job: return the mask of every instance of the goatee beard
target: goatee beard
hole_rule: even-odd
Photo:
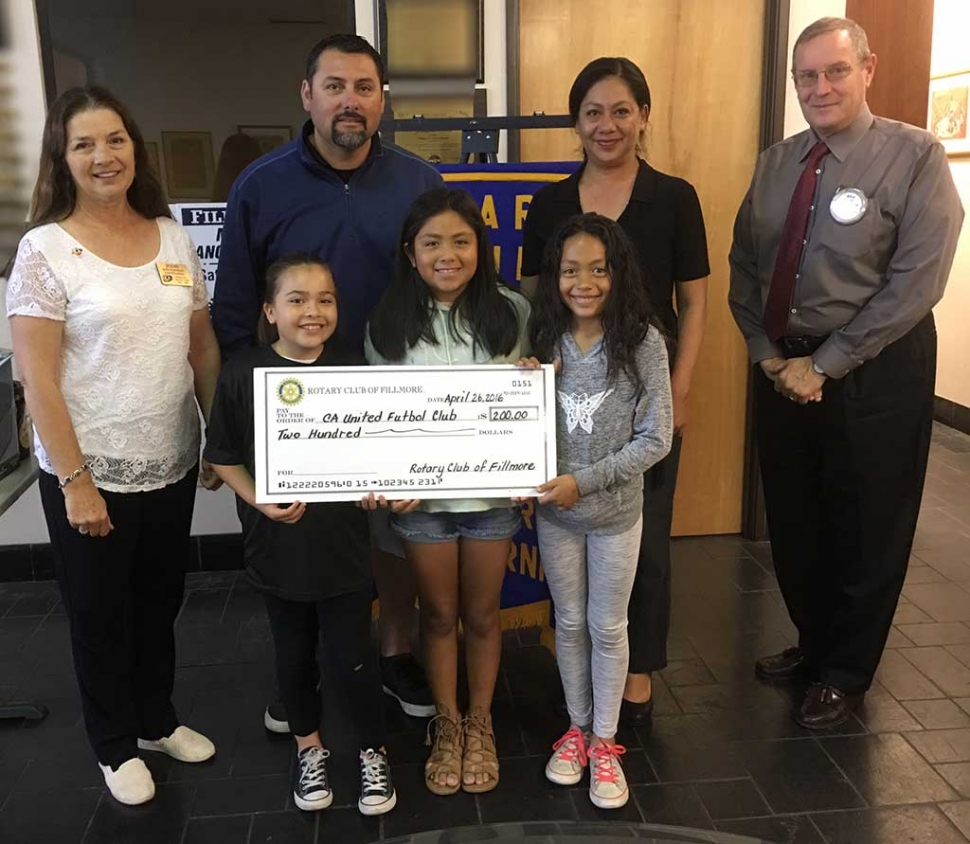
[[[363,129],[355,132],[339,131],[335,128],[332,132],[332,141],[334,145],[349,151],[355,151],[364,145],[368,138],[366,130]]]

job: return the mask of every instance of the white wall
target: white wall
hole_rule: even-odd
[[[936,395],[970,408],[970,334],[967,330],[967,317],[970,312],[970,222],[965,221],[944,299],[934,310],[937,323],[939,339]],[[965,0],[935,0],[931,76],[939,76],[967,70],[970,66],[970,50],[967,46],[967,35],[970,30],[970,4]],[[950,167],[965,209],[970,214],[970,158],[950,158]]]

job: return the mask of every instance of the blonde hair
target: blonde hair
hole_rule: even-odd
[[[860,62],[864,61],[871,55],[865,30],[858,23],[851,19],[843,17],[824,17],[812,23],[801,32],[794,45],[792,53],[792,67],[795,63],[795,55],[799,46],[829,32],[847,31],[857,58]]]

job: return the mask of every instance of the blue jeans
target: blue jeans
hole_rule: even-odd
[[[430,512],[416,511],[405,514],[391,514],[391,527],[398,536],[407,541],[430,544],[452,542],[461,537],[479,540],[508,540],[521,528],[521,509],[517,507],[500,507],[474,512]]]

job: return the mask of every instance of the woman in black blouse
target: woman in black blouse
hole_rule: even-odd
[[[629,725],[644,722],[652,712],[651,672],[665,668],[670,611],[670,530],[681,439],[686,422],[686,401],[704,330],[709,269],[704,221],[696,193],[688,182],[653,170],[640,156],[651,105],[650,92],[641,70],[627,58],[601,58],[592,61],[578,75],[569,93],[569,111],[584,149],[584,162],[578,173],[539,191],[533,199],[525,225],[522,264],[522,289],[530,295],[534,292],[545,246],[559,222],[579,212],[596,212],[617,221],[634,242],[658,317],[677,353],[671,358],[675,437],[670,455],[645,474],[644,527],[636,580],[629,607],[630,663],[620,720]]]

